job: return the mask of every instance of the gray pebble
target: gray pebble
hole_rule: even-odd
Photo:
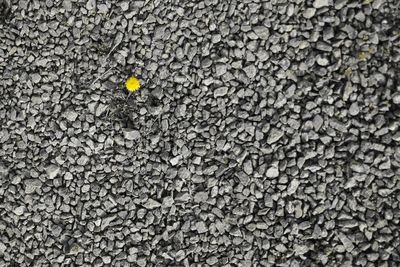
[[[202,234],[208,232],[208,231],[207,227],[205,223],[201,221],[202,222],[197,222],[195,226],[196,226],[196,229],[199,234]]]
[[[53,179],[57,176],[60,171],[60,167],[56,165],[52,164],[46,167],[46,172],[49,178],[49,179]]]
[[[208,192],[199,192],[195,194],[194,199],[195,202],[202,203],[206,201],[207,201],[208,197]]]
[[[70,172],[66,172],[64,176],[64,179],[67,180],[73,180],[73,176]]]
[[[297,190],[298,186],[300,185],[300,181],[297,179],[293,179],[290,183],[287,190],[288,194],[289,195],[290,195],[294,194]]]
[[[24,179],[25,188],[25,192],[26,194],[30,194],[34,192],[35,192],[36,189],[41,188],[42,184],[42,182],[38,179],[26,179],[25,181]]]
[[[153,199],[148,199],[144,205],[143,206],[147,209],[153,209],[157,208],[161,206],[161,203]]]
[[[126,138],[128,140],[136,140],[140,139],[141,135],[139,131],[135,130],[125,130],[124,133],[124,138]]]
[[[375,9],[379,9],[385,1],[383,0],[374,0],[372,3],[372,7]]]
[[[320,131],[319,130],[323,124],[323,119],[320,115],[316,115],[313,120],[313,126],[316,131]]]
[[[306,245],[299,245],[295,244],[294,246],[294,250],[296,255],[303,255],[307,253],[312,247],[310,247]]]
[[[207,264],[211,266],[215,266],[218,262],[218,258],[215,256],[211,256],[213,257],[208,258],[206,261]]]
[[[318,65],[322,66],[326,66],[329,65],[329,60],[327,58],[321,57],[317,57],[317,61],[316,59]]]
[[[72,122],[76,121],[77,117],[78,117],[78,113],[73,111],[69,111],[65,113],[65,117],[68,121]]]
[[[358,115],[360,111],[359,108],[358,104],[355,102],[353,103],[352,103],[349,109],[349,111],[350,115],[354,116]]]
[[[101,103],[97,106],[95,114],[96,116],[100,116],[107,110],[107,106]]]
[[[354,248],[354,245],[352,241],[344,234],[343,233],[339,233],[338,236],[340,240],[344,246],[345,248],[348,252],[352,252]]]
[[[245,66],[244,70],[248,78],[252,79],[256,77],[257,71],[256,67],[254,65],[250,65],[246,67]]]
[[[312,18],[315,15],[316,11],[316,9],[314,8],[308,8],[303,12],[303,16],[307,19],[308,19]]]
[[[121,1],[119,4],[119,5],[124,12],[129,10],[129,1]]]
[[[332,119],[330,122],[330,126],[334,129],[339,131],[345,133],[347,132],[347,128],[348,126],[339,121],[335,119]]]
[[[279,141],[279,139],[283,137],[284,134],[283,131],[280,130],[276,128],[272,128],[269,133],[267,138],[267,142],[268,144],[272,144],[278,141]]]
[[[253,166],[251,160],[247,160],[245,161],[244,161],[243,165],[243,169],[246,174],[251,175],[253,172]]]
[[[184,117],[186,114],[186,105],[178,105],[176,109],[175,113],[177,117]]]
[[[393,96],[393,103],[397,105],[400,105],[400,94],[397,94]]]
[[[220,87],[216,89],[215,88],[214,94],[215,99],[217,97],[221,97],[226,95],[228,91],[228,87]]]
[[[216,67],[216,74],[217,76],[221,76],[225,74],[227,71],[227,66],[225,64],[217,63],[215,69]]]
[[[82,155],[82,156],[78,158],[77,163],[78,165],[85,166],[90,160],[88,156],[84,155]]]
[[[280,65],[283,69],[284,70],[290,69],[289,68],[291,64],[290,60],[289,59],[285,57],[285,58],[282,59],[279,64],[280,64]]]
[[[269,168],[268,169],[266,173],[266,176],[269,178],[275,178],[279,177],[279,169],[277,167],[273,166]]]
[[[35,73],[31,74],[31,76],[32,82],[36,84],[40,82],[42,78],[40,74],[36,73]]]
[[[7,247],[3,242],[0,242],[0,255],[4,255],[5,251],[6,253]]]
[[[354,161],[350,163],[350,169],[358,173],[363,173],[365,172],[365,168],[364,165],[358,162],[354,162]]]
[[[264,40],[268,40],[269,34],[269,29],[267,27],[263,26],[255,26],[253,29],[253,30],[259,38]]]
[[[171,158],[170,161],[171,165],[174,166],[178,165],[179,161],[181,160],[181,156],[179,154],[178,156]]]
[[[314,0],[313,5],[313,7],[318,9],[319,8],[326,7],[330,5],[330,3],[331,5],[330,0]]]
[[[24,214],[25,208],[24,206],[20,206],[14,209],[13,210],[14,214],[17,214],[15,215],[20,216]]]
[[[96,7],[96,0],[88,0],[86,4],[86,9],[90,11],[90,10],[94,10]]]

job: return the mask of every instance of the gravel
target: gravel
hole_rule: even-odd
[[[222,87],[215,89],[214,94],[214,98],[221,97],[227,95],[228,91],[228,87]]]
[[[270,144],[276,143],[279,139],[281,139],[284,134],[284,132],[276,128],[272,128],[267,138],[267,143]]]
[[[400,49],[400,2],[393,0],[307,0],[226,1],[218,0],[184,1],[54,1],[0,0],[0,266],[400,266],[400,212],[399,207],[400,143]],[[142,88],[136,94],[124,91],[124,82],[130,75],[141,79]]]
[[[316,13],[316,9],[314,8],[306,8],[303,13],[303,17],[307,19],[308,19],[312,18],[315,14]]]
[[[267,176],[265,177],[271,178],[275,178],[279,177],[279,171],[277,167],[273,166],[273,167],[268,168],[268,170],[267,170],[265,175]]]
[[[140,136],[141,136],[139,131],[135,130],[128,130],[124,131],[124,138],[128,140],[136,140],[140,138]]]
[[[297,179],[293,179],[290,183],[287,190],[288,195],[293,195],[297,190],[300,184],[300,181]]]
[[[314,0],[313,5],[313,7],[318,9],[319,8],[326,7],[330,5],[331,1],[332,0]]]
[[[60,171],[60,167],[53,164],[50,165],[46,167],[46,172],[49,179],[53,179],[57,176]]]

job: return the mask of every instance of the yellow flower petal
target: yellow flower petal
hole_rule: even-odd
[[[126,89],[129,91],[134,92],[140,89],[141,85],[140,80],[137,78],[133,76],[127,79],[125,83]]]

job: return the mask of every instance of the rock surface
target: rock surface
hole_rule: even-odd
[[[114,0],[64,1],[0,1],[0,266],[341,266],[400,266],[400,235],[399,186],[400,168],[399,0],[328,0],[292,1],[282,0],[118,1]],[[139,92],[130,94],[123,89],[125,80],[132,75],[140,78],[142,86]]]

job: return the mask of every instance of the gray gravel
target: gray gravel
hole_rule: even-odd
[[[56,1],[0,0],[0,266],[400,266],[400,81],[400,2],[396,0],[278,0],[130,1],[70,0]],[[143,85],[139,92],[129,95],[124,89],[124,82],[131,74],[139,77]]]

